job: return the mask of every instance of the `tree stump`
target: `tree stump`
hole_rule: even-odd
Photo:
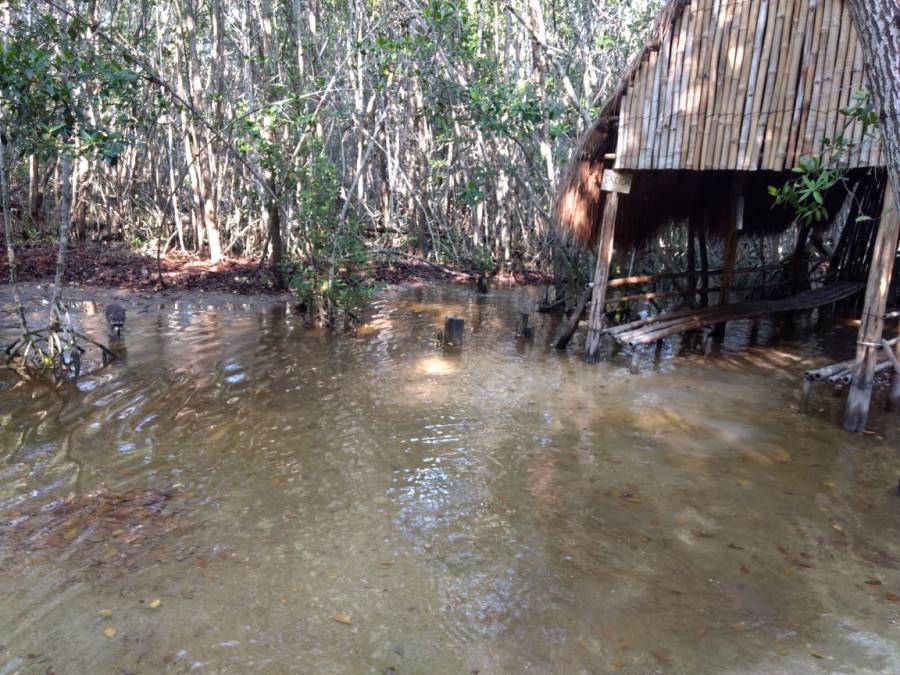
[[[457,317],[446,317],[444,325],[444,329],[442,335],[442,343],[445,345],[460,347],[463,343],[464,326],[465,324],[464,319]]]
[[[516,337],[526,339],[532,339],[534,334],[534,329],[528,325],[529,323],[529,315],[526,311],[520,314],[520,320],[516,330]]]

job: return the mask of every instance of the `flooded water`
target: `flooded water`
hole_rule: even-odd
[[[387,290],[358,337],[310,330],[284,306],[131,303],[124,358],[62,390],[0,378],[0,673],[463,673],[900,673],[900,431],[896,417],[876,410],[871,433],[857,438],[838,429],[843,400],[817,389],[809,417],[796,414],[803,367],[846,355],[851,327],[834,337],[811,329],[760,333],[770,346],[743,348],[746,327],[731,328],[724,353],[661,357],[632,377],[624,354],[592,367],[549,347],[558,326],[539,316],[534,343],[518,343],[512,334],[519,312],[534,308],[532,290],[497,291],[484,298],[457,286]],[[457,352],[443,351],[434,340],[444,315],[466,319],[466,344]],[[101,335],[101,317],[82,304],[79,322]]]

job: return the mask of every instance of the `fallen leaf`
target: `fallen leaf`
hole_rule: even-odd
[[[884,594],[885,599],[886,599],[891,602],[900,602],[900,596],[890,592],[888,592]]]
[[[817,652],[810,652],[810,655],[818,659],[824,659],[825,657],[821,654]]]
[[[728,546],[730,548],[737,550],[744,550],[744,548],[738,545],[733,543],[729,543]]]
[[[829,480],[827,481],[823,481],[822,485],[826,487],[834,489],[835,485],[834,481]]]
[[[869,577],[865,581],[866,585],[876,586],[880,586],[882,583],[879,579]]]
[[[749,574],[749,570],[746,566],[742,564],[740,567],[740,571],[745,574]]]
[[[98,611],[98,614],[100,617],[107,618],[112,616],[112,610],[107,608],[105,608]]]
[[[839,524],[837,523],[833,523],[832,526],[834,530],[839,531],[843,531],[844,528]]]
[[[618,659],[615,659],[610,662],[610,664],[613,668],[617,670],[622,668],[626,665],[625,664],[624,662]]]
[[[103,630],[103,634],[108,638],[114,638],[117,634],[117,629],[112,627],[108,627]]]
[[[149,602],[149,607],[155,609],[160,607],[161,605],[161,599],[159,598],[155,598]]]
[[[333,617],[334,621],[346,625],[352,625],[353,622],[350,614],[343,612],[337,612]]]

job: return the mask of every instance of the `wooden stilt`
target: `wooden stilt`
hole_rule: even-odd
[[[455,346],[457,347],[463,345],[464,326],[465,324],[464,319],[457,317],[447,317],[445,320],[444,329],[442,335],[442,342],[444,345]]]
[[[694,307],[696,300],[695,293],[696,291],[697,281],[695,273],[696,269],[695,238],[696,239],[695,225],[693,221],[689,219],[688,226],[687,248],[688,288],[690,293],[687,297],[688,304]]]
[[[619,198],[619,193],[610,191],[606,196],[602,219],[594,278],[591,306],[589,316],[585,360],[589,363],[596,363],[599,358],[598,354],[601,334],[606,325],[606,319],[604,311],[610,264],[612,256],[615,222]]]
[[[720,286],[719,305],[725,305],[729,303],[730,289],[733,280],[735,264],[737,255],[738,233],[743,216],[744,198],[739,195],[733,215],[729,223],[729,228],[724,243],[723,267]],[[725,329],[725,322],[717,325],[715,331],[716,337],[719,341],[724,337]]]
[[[804,376],[802,387],[802,392],[800,406],[800,414],[806,414],[808,410],[808,406],[812,385],[812,381]]]
[[[873,382],[883,330],[885,309],[900,232],[900,216],[893,207],[892,191],[889,182],[884,191],[883,207],[869,273],[862,319],[858,334],[856,365],[849,391],[843,428],[847,431],[861,433],[865,430],[871,399]]]
[[[641,355],[639,347],[635,346],[633,349],[632,357],[630,367],[630,372],[635,375],[640,373],[640,365]]]
[[[700,304],[704,307],[708,306],[709,276],[708,251],[707,245],[706,230],[704,229],[700,231],[698,239],[700,259],[701,273],[700,281],[701,285],[700,298]]]

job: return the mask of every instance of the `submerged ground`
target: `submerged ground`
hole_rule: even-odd
[[[370,323],[356,337],[309,330],[282,303],[226,304],[227,297],[182,296],[176,302],[130,297],[127,350],[118,362],[61,391],[0,377],[0,673],[482,673],[894,673],[900,671],[899,418],[877,411],[867,436],[850,436],[838,430],[842,401],[817,390],[809,417],[796,414],[802,368],[848,355],[854,329],[824,333],[802,326],[762,327],[763,347],[745,348],[746,326],[733,326],[722,354],[670,358],[631,377],[625,354],[593,367],[549,347],[558,326],[541,317],[533,344],[518,343],[512,334],[519,312],[532,309],[534,292],[524,289],[480,297],[464,287],[411,287],[384,292]],[[449,313],[466,318],[467,342],[459,353],[443,352],[433,337]],[[100,306],[82,302],[78,321],[100,335]]]

